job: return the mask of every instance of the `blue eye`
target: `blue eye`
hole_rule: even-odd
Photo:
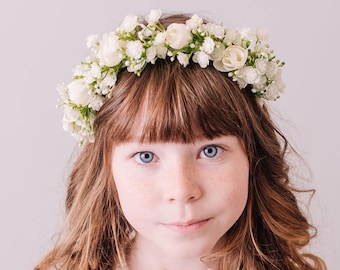
[[[216,146],[210,145],[212,146],[208,146],[203,149],[201,153],[206,157],[208,158],[212,158],[216,156],[218,152],[218,147]]]
[[[140,152],[142,153],[138,153],[138,157],[139,161],[141,161],[143,163],[148,163],[152,162],[154,158],[154,154],[151,152]]]

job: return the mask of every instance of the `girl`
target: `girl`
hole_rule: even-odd
[[[295,195],[297,190],[291,185],[286,160],[288,142],[272,122],[265,101],[278,99],[284,87],[281,78],[281,69],[284,63],[277,59],[267,44],[265,31],[257,31],[228,29],[221,25],[204,22],[200,16],[171,15],[161,17],[160,10],[154,10],[143,20],[133,16],[126,17],[122,25],[99,41],[97,36],[88,37],[88,45],[94,53],[76,68],[72,82],[59,88],[62,100],[60,105],[65,107],[64,126],[79,141],[83,148],[70,176],[66,204],[67,216],[65,229],[56,246],[35,269],[128,269],[133,270],[156,269],[219,269],[326,269],[322,259],[303,250],[315,234],[315,230],[300,210]]]

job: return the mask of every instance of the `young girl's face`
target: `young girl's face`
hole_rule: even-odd
[[[216,243],[231,227],[237,220],[245,208],[248,192],[248,176],[249,166],[248,159],[242,144],[236,136],[221,136],[211,140],[200,139],[191,144],[177,143],[139,143],[138,137],[129,142],[120,144],[113,149],[113,175],[122,209],[127,220],[136,231],[136,248],[151,250],[157,254],[178,257],[199,257],[208,253]]]

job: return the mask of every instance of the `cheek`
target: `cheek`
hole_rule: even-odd
[[[113,174],[113,179],[114,179],[119,199],[123,212],[127,219],[137,217],[142,213],[141,209],[147,209],[149,205],[152,205],[153,201],[152,191],[151,193],[152,188],[149,181],[145,181],[148,179],[143,179],[139,176],[128,170],[116,170]]]
[[[249,168],[247,163],[243,166],[233,166],[232,169],[228,169],[224,171],[224,174],[220,174],[216,181],[214,183],[213,191],[215,195],[214,197],[218,202],[220,211],[224,209],[236,216],[242,213],[247,202],[248,196],[249,172],[248,173]]]

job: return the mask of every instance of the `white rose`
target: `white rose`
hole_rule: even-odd
[[[109,34],[105,35],[100,45],[98,56],[100,59],[103,65],[108,66],[114,66],[118,65],[121,61],[122,59],[122,55],[120,50],[121,48],[120,43],[117,36],[116,35],[111,33],[112,34]]]
[[[193,61],[199,64],[201,68],[206,68],[209,64],[209,57],[205,52],[199,51],[201,52],[196,52],[193,57]]]
[[[224,51],[221,59],[219,60],[214,61],[214,67],[218,70],[222,72],[227,72],[239,69],[245,65],[248,55],[248,50],[236,45],[232,45],[232,46],[227,47]]]
[[[135,59],[139,59],[141,57],[143,50],[143,46],[141,41],[137,40],[135,41],[133,41],[127,42],[126,47],[126,54],[131,58]]]
[[[166,41],[169,45],[171,47],[174,49],[180,49],[187,45],[191,39],[192,39],[190,30],[188,28],[185,24],[174,23],[170,25],[169,26],[166,31],[166,38],[165,36]]]
[[[70,101],[74,103],[75,104],[85,106],[89,104],[92,98],[92,97],[89,93],[87,86],[82,80],[75,80],[73,81],[67,85],[69,96]]]

